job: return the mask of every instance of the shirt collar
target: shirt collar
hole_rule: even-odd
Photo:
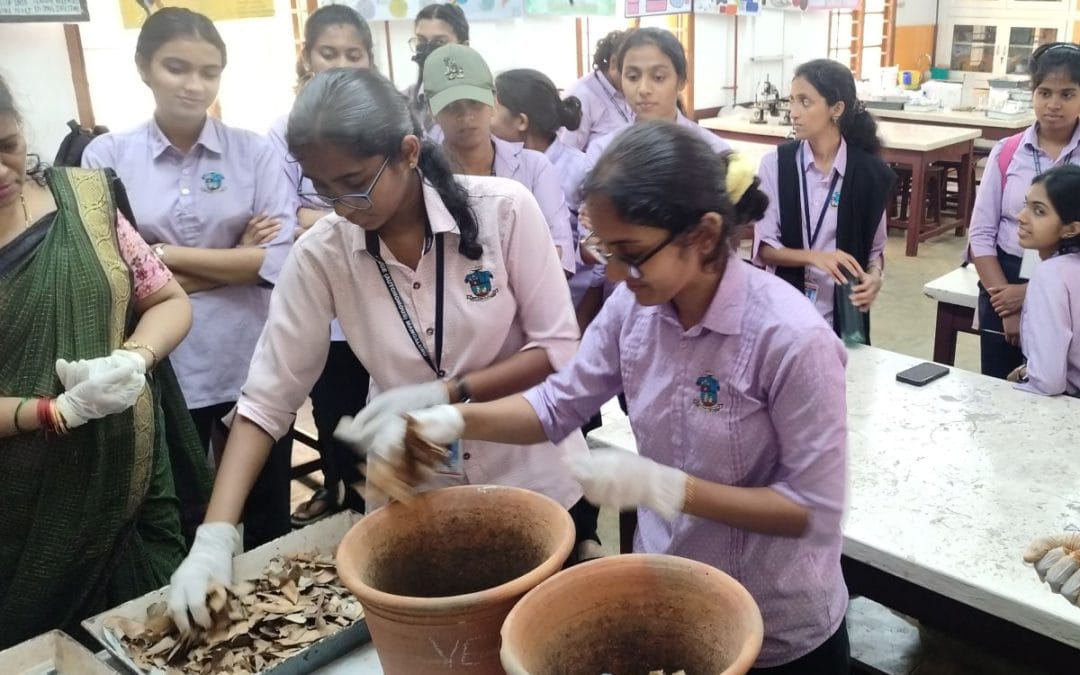
[[[422,180],[422,194],[426,211],[432,234],[449,233],[460,233],[457,223],[448,210],[437,189],[426,180]],[[353,252],[366,251],[366,234],[357,226],[346,223],[357,230],[353,240]]]
[[[841,138],[836,157],[834,158],[833,167],[840,175],[842,179],[846,172],[846,166],[848,155],[846,141],[842,136]],[[801,147],[803,159],[803,164],[802,168],[804,173],[809,171],[812,166],[815,168],[813,152],[809,145],[808,141],[804,140],[801,143]]]
[[[1035,149],[1045,153],[1038,145],[1038,137],[1037,132],[1039,123],[1037,122],[1025,130],[1021,138],[1021,145],[1029,151]],[[1061,158],[1075,151],[1080,143],[1080,124],[1078,124],[1073,133],[1068,144],[1063,148]]]
[[[728,257],[724,273],[716,292],[699,325],[684,332],[696,335],[700,333],[701,329],[706,329],[721,335],[737,335],[741,333],[742,322],[748,290],[746,262],[733,254]],[[663,317],[678,324],[678,320],[674,307],[670,302],[657,309]]]
[[[511,177],[516,174],[521,164],[519,156],[524,148],[523,143],[512,143],[501,139],[493,135],[491,136],[495,152],[494,161],[494,171],[496,175],[506,177]]]
[[[617,98],[621,98],[621,95],[604,75],[595,69],[593,72],[593,78],[605,93],[606,95]]]
[[[221,138],[220,122],[213,118],[207,116],[195,146],[200,146],[209,151],[221,156],[223,144]],[[149,125],[149,144],[155,158],[160,157],[164,152],[173,147],[157,123],[155,118],[151,118]]]

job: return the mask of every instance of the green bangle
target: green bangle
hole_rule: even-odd
[[[24,433],[24,430],[20,427],[19,420],[19,415],[23,406],[29,401],[29,397],[23,397],[20,401],[16,407],[13,420],[16,433]]]

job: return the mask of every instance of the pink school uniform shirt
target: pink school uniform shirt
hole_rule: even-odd
[[[548,437],[555,440],[573,432],[614,395],[625,390],[630,422],[641,455],[678,468],[700,479],[741,487],[768,487],[811,510],[809,529],[800,539],[753,533],[682,513],[669,523],[650,510],[640,509],[635,551],[678,555],[712,564],[740,581],[757,601],[765,622],[764,646],[755,666],[768,667],[788,662],[812,651],[836,631],[846,612],[847,592],[840,565],[846,474],[845,350],[831,329],[796,290],[787,283],[731,256],[719,287],[701,323],[684,331],[671,304],[649,307],[638,305],[626,285],[618,287],[585,333],[580,350],[570,365],[526,393]]]
[[[1051,257],[1037,265],[1029,282],[1021,317],[1021,334],[1023,351],[1027,360],[1027,382],[1019,384],[1018,388],[1042,395],[1080,394],[1080,287],[1080,253],[1070,253]]]
[[[996,257],[998,248],[1013,256],[1023,257],[1023,250],[1019,243],[1017,216],[1024,206],[1027,192],[1038,173],[1037,165],[1045,172],[1051,168],[1066,163],[1067,158],[1073,163],[1080,163],[1077,147],[1080,142],[1080,126],[1074,133],[1069,143],[1057,158],[1052,158],[1038,145],[1037,124],[1026,129],[1007,170],[1007,180],[1003,180],[999,167],[999,158],[1007,139],[998,142],[989,155],[976,196],[969,234],[970,257]]]
[[[373,386],[380,391],[430,381],[436,377],[409,337],[359,227],[340,218],[325,217],[297,242],[276,286],[266,326],[256,348],[251,370],[238,404],[238,412],[277,439],[284,434],[324,366],[329,344],[329,322],[336,317],[352,350],[371,374]],[[434,188],[424,184],[424,201],[433,234],[445,234],[444,312],[442,368],[450,379],[491,365],[527,348],[544,349],[554,369],[567,364],[577,349],[578,331],[565,280],[545,220],[535,200],[519,182],[499,178],[462,176],[457,178],[468,191],[478,222],[483,257],[475,262],[458,253],[459,228]],[[569,433],[561,443],[520,446],[474,441],[461,442],[461,463],[466,482],[510,485],[542,492],[569,508],[581,498],[581,488],[562,464],[566,456],[588,452],[582,435]],[[435,355],[436,251],[426,251],[415,271],[397,261],[386,245],[380,251],[412,320],[430,354]]]
[[[594,140],[617,131],[631,124],[634,118],[632,110],[621,93],[617,91],[604,75],[596,70],[580,79],[569,89],[568,94],[575,96],[580,100],[582,109],[582,118],[578,129],[573,131],[563,129],[560,135],[560,140],[572,147],[585,151]]]
[[[153,120],[127,132],[106,134],[92,141],[83,153],[83,166],[91,168],[113,167],[127,188],[140,235],[150,245],[161,243],[200,248],[232,248],[237,245],[251,217],[264,212],[283,223],[277,239],[265,246],[266,256],[260,272],[262,285],[227,286],[191,295],[194,319],[190,333],[170,356],[189,408],[194,409],[235,401],[246,378],[250,358],[266,317],[271,288],[291,247],[296,219],[295,192],[288,186],[278,154],[266,139],[249,131],[229,127],[208,117],[198,140],[186,155],[173,147]]]
[[[775,149],[763,157],[758,172],[760,188],[769,198],[769,203],[763,218],[754,225],[753,259],[756,265],[765,266],[760,257],[761,244],[767,244],[777,249],[785,248],[781,243],[779,199],[778,156]],[[840,175],[835,188],[836,195],[840,193],[847,164],[847,143],[842,139],[831,171],[827,174],[820,171],[813,160],[813,153],[807,141],[801,142],[802,170],[805,175],[811,219],[811,229],[815,228],[822,209],[832,197],[829,187],[835,171]],[[830,274],[809,265],[806,270],[811,282],[817,286],[815,304],[818,311],[831,326],[835,283]],[[821,229],[811,250],[836,251],[838,208],[828,206],[826,210]],[[887,236],[887,219],[884,213],[873,236],[869,259],[871,263],[883,260]],[[804,244],[807,240],[805,218],[800,215]],[[800,206],[802,202],[802,185],[800,180]],[[775,273],[775,267],[769,266],[767,271]]]

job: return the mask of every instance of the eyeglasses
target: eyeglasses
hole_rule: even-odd
[[[408,40],[408,44],[411,51],[415,54],[422,48],[426,47],[432,50],[449,43],[449,39],[445,37],[437,37],[430,40],[418,36],[414,36]]]
[[[313,201],[319,200],[326,204],[327,208],[334,209],[339,204],[354,210],[369,210],[374,205],[371,196],[390,159],[388,155],[383,162],[367,189],[363,192],[346,194],[338,197],[332,197],[318,193],[301,193],[301,196]]]
[[[590,233],[581,243],[595,257],[608,263],[614,261],[627,267],[629,276],[634,279],[641,279],[643,275],[641,267],[675,240],[678,235],[671,231],[666,238],[654,248],[648,252],[635,258],[629,258],[610,250],[594,233]]]

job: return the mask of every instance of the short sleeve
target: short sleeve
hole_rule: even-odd
[[[117,212],[117,233],[120,251],[122,257],[132,273],[135,297],[141,300],[155,293],[165,286],[174,276],[122,214]]]
[[[772,151],[762,158],[759,168],[758,175],[760,183],[760,190],[769,198],[765,213],[762,218],[755,223],[752,256],[754,264],[765,267],[760,258],[760,248],[764,244],[776,249],[783,248],[780,239],[780,219],[778,193],[778,157],[776,151]]]
[[[998,167],[999,157],[1006,141],[1002,140],[994,147],[987,160],[977,191],[970,224],[968,253],[964,257],[996,257],[997,249],[998,233],[1002,216],[1003,178]]]
[[[1052,259],[1039,265],[1033,277],[1029,282],[1021,314],[1021,336],[1023,352],[1027,360],[1027,381],[1018,385],[1020,389],[1034,393],[1051,396],[1067,392],[1068,366],[1068,354],[1074,335],[1069,305],[1068,289],[1058,276],[1060,269]]]

